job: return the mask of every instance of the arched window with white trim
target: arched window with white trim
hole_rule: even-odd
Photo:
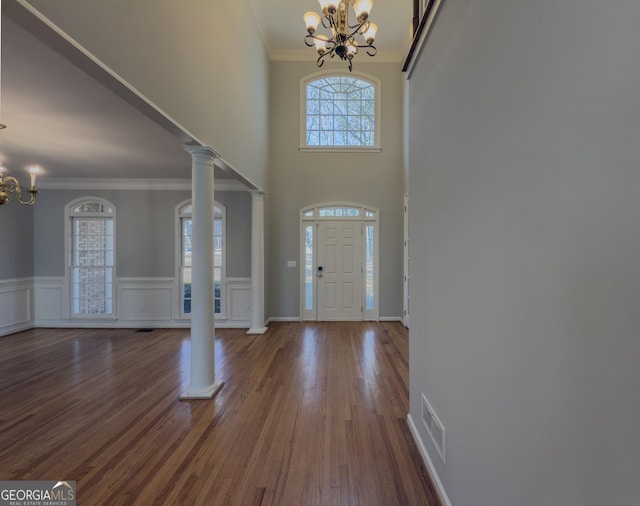
[[[301,149],[374,149],[379,148],[380,100],[380,82],[371,77],[356,73],[344,74],[340,73],[328,74],[324,73],[313,75],[301,81],[302,122],[301,135]]]
[[[115,249],[115,205],[101,198],[89,197],[75,200],[67,204],[66,211],[68,217],[67,240],[69,247],[68,269],[71,287],[71,317],[111,317],[114,313]]]
[[[185,318],[190,318],[192,295],[191,291],[192,271],[192,203],[189,199],[177,207],[178,229],[180,233],[178,243],[179,250],[178,259],[178,264],[180,291],[180,317]],[[214,201],[214,229],[212,251],[214,266],[214,310],[217,318],[224,318],[225,312],[226,253],[225,255],[226,209],[222,204]]]

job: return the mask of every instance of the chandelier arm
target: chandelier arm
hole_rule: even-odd
[[[34,205],[36,196],[39,192],[34,189],[29,189],[30,196],[29,200],[22,200],[21,189],[19,183],[13,176],[8,176],[3,179],[2,183],[1,188],[8,193],[15,193],[18,201],[22,204],[27,205]]]
[[[353,30],[352,35],[354,35],[357,33],[364,33],[369,27],[371,23],[372,22],[368,19],[358,24],[352,25],[349,26],[349,29]]]
[[[304,39],[305,44],[309,47],[314,47],[315,44],[309,40],[322,40],[325,42],[326,52],[334,51],[335,47],[337,46],[337,42],[333,39],[325,40],[317,36],[311,34],[307,34]]]
[[[377,49],[374,45],[370,44],[371,45],[366,46],[367,50],[368,51],[366,51],[369,56],[374,57],[377,53]],[[370,51],[371,48],[373,51],[373,53],[371,52]]]
[[[15,177],[11,176],[8,176],[2,179],[2,187],[8,192],[16,192],[16,187],[19,194],[19,184]]]
[[[327,53],[332,52],[334,52],[338,44],[334,39],[330,39],[332,40],[327,41],[325,47],[326,47],[326,51]]]
[[[313,40],[318,38],[318,37],[308,34],[310,35],[306,35],[304,39],[305,44],[309,47],[313,47],[314,45],[314,43],[313,42],[309,42],[309,39]]]
[[[39,192],[37,190],[33,189],[29,189],[28,191],[30,194],[30,198],[28,201],[22,200],[20,192],[17,192],[17,196],[18,200],[21,204],[28,205],[32,205],[35,203],[36,197]]]
[[[324,64],[325,59],[329,56],[333,58],[335,54],[335,46],[319,56],[317,60],[317,66],[320,67]]]

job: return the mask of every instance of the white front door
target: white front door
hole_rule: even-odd
[[[362,295],[362,221],[353,221],[337,220],[335,221],[320,221],[318,228],[317,284],[318,320],[363,320]]]

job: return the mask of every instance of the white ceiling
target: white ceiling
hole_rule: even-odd
[[[10,173],[25,179],[28,166],[35,164],[42,166],[44,180],[86,178],[189,179],[191,174],[191,159],[182,146],[190,140],[163,122],[150,119],[149,111],[129,103],[92,77],[92,70],[82,70],[57,52],[34,36],[42,37],[42,27],[24,29],[20,26],[26,20],[12,2],[3,6],[2,25],[2,77],[0,121],[8,127],[0,132],[0,164],[6,166]],[[303,44],[305,32],[302,16],[308,10],[320,10],[317,0],[251,0],[266,44],[272,59],[294,59],[315,62],[314,51]],[[377,61],[400,61],[408,43],[412,0],[375,0],[370,18],[379,25]],[[216,168],[216,179],[244,180],[227,167]],[[370,58],[360,54],[353,63],[357,69],[357,58]]]

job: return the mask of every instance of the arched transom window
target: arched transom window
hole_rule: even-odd
[[[377,126],[378,122],[377,90],[379,86],[370,80],[350,75],[326,75],[321,77],[304,81],[303,98],[305,119],[303,147],[314,148],[373,148],[378,146]]]

